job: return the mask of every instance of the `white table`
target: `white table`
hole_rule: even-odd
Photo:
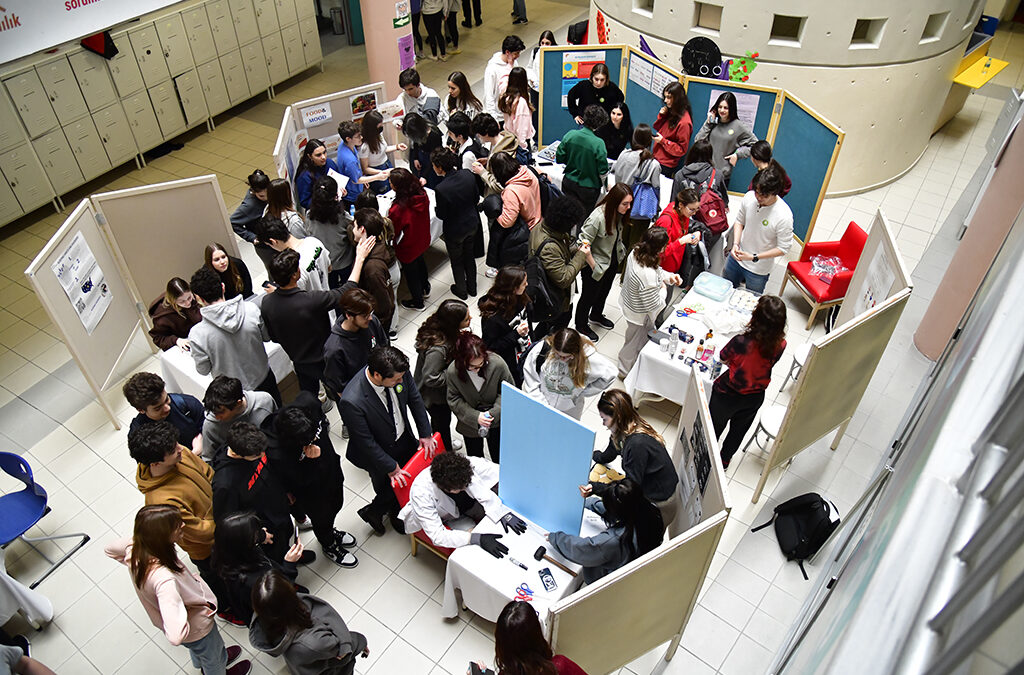
[[[562,164],[542,164],[538,163],[533,166],[539,173],[546,174],[555,186],[561,189],[564,173],[565,166]],[[660,179],[659,202],[660,211],[664,209],[675,197],[671,195],[672,179],[662,175]],[[611,167],[607,176],[607,182],[606,189],[614,185],[614,178],[611,173]],[[610,166],[614,167],[614,161]]]
[[[441,219],[437,217],[435,212],[436,206],[436,199],[434,190],[425,187],[429,202],[431,244],[437,241],[442,235],[442,223]],[[396,196],[393,189],[388,192],[377,196],[379,209],[382,215],[388,217],[388,212]]]
[[[207,387],[212,380],[211,375],[202,375],[197,372],[194,360],[191,354],[176,346],[161,353],[160,358],[162,375],[168,392],[188,394],[202,400]],[[264,344],[271,367],[279,383],[293,372],[292,362],[281,346],[273,341]]]
[[[473,532],[503,534],[500,540],[509,548],[509,553],[502,559],[495,558],[479,546],[465,546],[455,549],[448,560],[445,581],[442,615],[448,618],[454,618],[458,612],[457,590],[461,592],[462,605],[488,621],[495,622],[506,604],[517,597],[517,590],[523,583],[533,592],[531,603],[538,612],[542,621],[546,623],[550,608],[560,600],[575,591],[582,583],[582,567],[563,558],[545,539],[546,530],[527,520],[528,529],[524,534],[504,533],[501,524],[485,518],[474,528]],[[592,536],[606,528],[604,521],[594,512],[585,509],[580,536]],[[539,546],[546,547],[546,554],[577,573],[575,578],[546,559],[534,560],[533,555]],[[539,570],[549,568],[558,586],[552,591],[546,591],[539,575]],[[510,556],[528,567],[526,571],[510,561]]]

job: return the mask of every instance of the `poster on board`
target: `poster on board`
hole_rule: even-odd
[[[896,273],[885,248],[881,247],[869,265],[867,275],[867,282],[863,292],[855,300],[855,308],[854,317],[872,308],[879,303],[886,300],[890,289],[895,279]]]
[[[413,67],[416,61],[412,33],[409,33],[398,38],[397,41],[399,52],[400,62],[399,66],[400,70],[404,70]]]
[[[371,91],[366,93],[351,97],[350,102],[351,111],[353,120],[361,119],[364,115],[377,107],[376,92]]]
[[[400,98],[394,100],[381,103],[377,105],[377,110],[381,115],[384,123],[391,122],[404,116],[404,108]]]
[[[91,335],[112,302],[112,295],[105,281],[104,274],[82,233],[78,231],[66,249],[52,265],[52,270],[72,304],[87,333]]]
[[[332,118],[332,111],[330,102],[325,102],[320,104],[303,108],[299,111],[303,126],[307,128],[316,126],[330,122]]]
[[[760,99],[759,94],[739,92],[734,92],[737,100],[737,109],[736,114],[739,120],[749,129],[753,130],[757,114]],[[725,90],[716,89],[712,89],[710,93],[710,100],[713,104]],[[695,115],[695,120],[699,119],[699,115]]]
[[[660,97],[661,97],[666,86],[674,82],[680,81],[675,75],[660,68],[652,67],[652,77],[651,92]]]
[[[561,88],[561,107],[567,109],[567,98],[569,90],[578,83],[583,80],[589,79],[591,71],[595,65],[605,62],[606,55],[605,51],[568,51],[563,53]]]
[[[654,69],[653,64],[633,53],[630,58],[628,79],[644,88],[645,90],[652,91],[652,80]]]

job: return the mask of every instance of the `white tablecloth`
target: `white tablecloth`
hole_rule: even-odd
[[[436,201],[434,190],[425,188],[429,201],[431,244],[437,241],[442,235],[442,221],[435,215]],[[378,205],[382,215],[387,216],[395,197],[395,192],[392,190],[384,194],[378,196]]]
[[[162,374],[168,392],[188,394],[202,400],[207,387],[212,380],[211,375],[200,375],[196,370],[194,360],[190,353],[175,346],[168,350],[162,352],[160,357]],[[294,370],[288,355],[278,343],[268,342],[264,344],[271,367],[279,383]]]
[[[550,607],[582,585],[581,566],[566,560],[553,549],[544,538],[546,531],[529,521],[527,530],[523,535],[505,534],[500,524],[485,518],[474,528],[473,532],[502,534],[500,541],[509,547],[509,554],[501,559],[495,558],[478,546],[465,546],[456,549],[448,560],[445,582],[442,615],[449,618],[456,617],[458,610],[456,590],[461,592],[463,605],[486,620],[495,622],[506,604],[517,597],[517,589],[524,583],[533,593],[531,603],[538,612],[542,621],[546,623]],[[581,532],[582,536],[592,536],[606,527],[599,515],[585,509]],[[577,572],[577,576],[573,577],[547,560],[535,561],[533,555],[539,546],[545,546],[549,556]],[[539,570],[549,568],[558,586],[552,592],[545,591],[539,575]],[[528,567],[525,571],[511,562],[510,556]]]
[[[0,625],[4,624],[20,611],[26,619],[36,627],[51,621],[54,613],[52,604],[48,598],[16,580],[7,574],[4,557],[5,549],[0,549]]]
[[[565,167],[561,164],[542,164],[538,162],[535,167],[539,172],[547,175],[555,186],[561,189]],[[659,197],[660,209],[665,209],[663,208],[674,199],[671,193],[672,180],[664,176],[660,176],[660,184]],[[607,188],[614,184],[614,178],[610,172],[607,177]]]

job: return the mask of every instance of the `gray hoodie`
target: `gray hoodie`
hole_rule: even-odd
[[[313,627],[300,631],[291,630],[278,640],[272,641],[265,632],[257,615],[249,627],[249,639],[253,647],[274,656],[283,656],[290,672],[294,675],[315,675],[351,672],[351,662],[367,648],[366,637],[358,632],[350,632],[341,616],[326,602],[314,596],[299,593],[298,597],[310,611]]]
[[[268,340],[260,311],[257,306],[237,296],[232,299],[201,307],[202,321],[191,328],[188,336],[197,371],[203,375],[224,375],[240,379],[243,390],[254,390],[265,379],[269,371],[269,363],[263,342]]]

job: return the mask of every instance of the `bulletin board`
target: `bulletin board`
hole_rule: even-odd
[[[773,141],[773,157],[784,167],[792,182],[792,189],[784,199],[793,212],[794,222],[794,236],[803,243],[809,241],[820,206],[826,194],[833,170],[845,135],[843,131],[786,91]]]
[[[711,95],[713,91],[730,91],[740,97],[753,95],[757,97],[757,108],[752,131],[758,139],[768,140],[774,144],[776,132],[776,105],[781,102],[784,92],[778,88],[762,87],[745,83],[693,77],[686,77],[687,96],[691,105],[693,124],[693,134],[691,144],[706,121],[710,109],[714,102]],[[728,186],[731,193],[745,194],[756,169],[749,160],[739,160],[733,169]],[[788,165],[780,159],[780,163],[789,171]]]
[[[562,107],[563,83],[563,67],[566,55],[573,55],[589,52],[603,52],[603,61],[610,71],[612,81],[622,89],[624,80],[624,56],[630,51],[626,45],[590,45],[542,47],[540,51],[540,94],[538,114],[539,124],[538,136],[540,148],[560,139],[570,130],[579,128],[566,109]]]
[[[623,92],[634,126],[641,123],[653,125],[663,104],[662,92],[667,84],[674,81],[681,82],[683,78],[680,72],[666,66],[656,59],[630,46],[627,60],[624,69],[622,81],[619,85]]]
[[[577,487],[585,483],[590,469],[596,434],[576,420],[534,399],[507,383],[503,383],[501,397],[502,406],[500,431],[502,447],[511,449],[502,459],[499,486],[499,496],[505,505],[548,531],[579,532],[582,522],[583,503]]]
[[[897,292],[903,289],[912,289],[913,285],[910,272],[897,246],[892,230],[883,212],[879,208],[868,232],[868,237],[844,299],[835,324],[840,326],[888,299]]]

